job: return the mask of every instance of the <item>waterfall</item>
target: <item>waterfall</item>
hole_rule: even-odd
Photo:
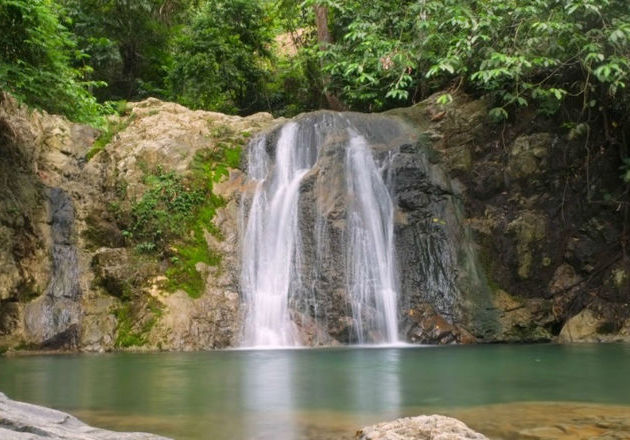
[[[289,122],[283,126],[276,147],[275,162],[269,171],[269,159],[266,154],[264,138],[252,146],[248,159],[248,175],[258,184],[250,207],[244,239],[242,287],[248,306],[248,314],[245,325],[244,344],[254,346],[292,346],[298,344],[297,335],[289,316],[288,303],[292,281],[296,275],[296,256],[300,254],[299,232],[297,224],[297,211],[300,181],[313,164],[309,148],[303,148],[298,142],[298,124]]]
[[[369,333],[375,329],[382,333],[378,338],[383,342],[394,343],[398,341],[396,279],[393,246],[393,203],[381,173],[374,160],[366,139],[353,130],[349,129],[350,140],[346,152],[346,174],[350,205],[348,212],[349,256],[348,261],[348,287],[354,316],[357,322],[355,330],[359,344],[375,340]],[[373,305],[376,310],[365,313]]]
[[[320,329],[328,324],[331,308],[324,303],[335,301],[340,290],[345,292],[341,307],[337,307],[336,313],[347,304],[349,316],[338,317],[337,322],[350,322],[347,340],[361,343],[394,343],[398,341],[397,304],[397,280],[393,233],[394,207],[385,177],[387,162],[375,155],[369,137],[344,114],[321,113],[286,123],[278,130],[259,137],[250,143],[247,158],[248,179],[254,189],[241,203],[242,252],[241,287],[245,309],[242,345],[254,347],[276,347],[297,346],[305,343],[303,327],[309,327],[312,333],[322,334]],[[342,221],[325,218],[321,202],[315,196],[305,197],[305,193],[312,191],[312,176],[318,177],[320,197],[326,199],[329,193],[341,194],[339,202],[343,207]],[[322,156],[339,157],[331,165],[345,174],[345,178],[328,181],[322,176]],[[324,264],[335,266],[336,275],[327,277],[322,272]],[[333,227],[342,232],[333,236],[326,230]]]

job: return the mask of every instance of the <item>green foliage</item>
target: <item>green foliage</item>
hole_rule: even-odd
[[[167,286],[169,290],[183,289],[193,298],[199,297],[203,292],[205,280],[197,270],[196,265],[202,263],[211,266],[217,266],[220,262],[220,256],[209,249],[206,239],[207,232],[219,237],[219,232],[212,222],[217,208],[224,206],[224,200],[212,193],[212,186],[228,176],[228,168],[237,168],[240,164],[241,147],[242,139],[222,130],[223,125],[214,133],[223,139],[218,145],[219,149],[208,149],[198,151],[190,164],[191,174],[191,184],[198,188],[206,187],[209,192],[204,202],[196,212],[194,217],[188,226],[189,232],[171,247],[173,254],[170,259],[170,266],[166,273],[168,279]]]
[[[195,268],[199,262],[214,267],[220,263],[220,256],[209,248],[206,239],[208,233],[220,239],[219,232],[212,222],[217,208],[224,206],[225,201],[213,193],[213,185],[227,177],[230,168],[240,167],[242,146],[249,133],[235,133],[228,127],[219,125],[212,129],[212,136],[216,144],[215,148],[199,150],[191,161],[189,172],[184,176],[160,168],[150,171],[147,167],[144,182],[147,188],[142,197],[130,203],[124,200],[127,191],[120,190],[121,201],[110,205],[109,210],[118,220],[128,244],[134,246],[139,255],[148,254],[160,257],[166,266],[166,288],[172,291],[182,289],[192,297],[199,297],[203,292],[205,277]]]
[[[543,114],[554,114],[566,99],[580,99],[584,111],[611,104],[626,112],[630,95],[627,90],[630,72],[630,10],[625,0],[473,0],[429,0],[425,1],[397,0],[363,3],[358,1],[330,2],[333,13],[335,43],[323,51],[314,49],[316,42],[312,41],[310,50],[317,53],[331,78],[329,88],[336,93],[352,108],[374,110],[407,104],[440,89],[459,84],[478,94],[488,94],[494,98],[496,106],[490,114],[493,119],[504,120],[511,109],[533,105]]]
[[[271,35],[266,23],[264,12],[257,1],[245,0],[208,0],[200,9],[193,14],[190,25],[186,26],[175,40],[173,46],[173,64],[168,75],[168,82],[171,96],[190,108],[210,109],[230,113],[248,113],[265,107],[265,99],[262,92],[266,78],[265,65],[270,55],[267,48],[271,42]]]
[[[177,32],[178,26],[185,16],[185,11],[196,2],[185,0],[58,0],[64,5],[72,30],[76,35],[79,47],[90,56],[89,60],[92,70],[91,77],[96,80],[106,82],[108,86],[96,92],[100,100],[137,99],[152,96],[165,96],[164,81],[166,74],[165,66],[170,62],[168,47],[172,35]]]
[[[133,305],[129,302],[125,302],[114,312],[117,320],[117,326],[115,346],[117,348],[139,347],[148,344],[147,336],[163,312],[155,300],[150,300],[147,306],[150,312],[150,316],[145,318],[138,326],[137,317],[138,312],[133,310]]]
[[[73,67],[72,63],[85,58],[85,54],[77,49],[73,36],[60,21],[58,8],[52,0],[0,0],[0,81],[0,89],[9,91],[16,97],[30,105],[50,112],[63,114],[76,121],[99,124],[103,109],[92,95],[89,90],[101,83],[83,81],[84,76],[90,72],[90,67]]]
[[[149,187],[140,200],[133,204],[131,211],[132,223],[126,231],[128,236],[140,244],[138,250],[163,250],[169,239],[180,236],[186,231],[186,227],[190,222],[199,206],[204,202],[206,194],[203,189],[193,188],[186,184],[180,176],[173,172],[165,172],[162,168],[158,168],[155,173],[145,176],[144,183]]]

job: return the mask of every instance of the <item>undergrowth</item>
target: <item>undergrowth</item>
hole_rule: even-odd
[[[136,314],[133,312],[131,303],[125,302],[117,309],[115,313],[117,320],[117,335],[115,343],[115,347],[120,348],[126,348],[136,346],[144,346],[148,341],[148,334],[157,322],[158,318],[162,316],[162,310],[156,300],[150,300],[148,306],[151,315],[138,325]]]
[[[95,141],[86,155],[86,160],[90,160],[99,153],[104,150],[106,146],[110,143],[115,135],[124,130],[136,119],[136,114],[127,115],[126,102],[122,101],[117,103],[115,109],[121,117],[121,119],[113,120],[108,120],[100,136]]]
[[[170,291],[184,290],[193,298],[199,298],[204,291],[205,276],[196,269],[199,262],[209,266],[219,266],[221,259],[220,255],[209,248],[206,238],[208,233],[221,240],[220,232],[212,222],[217,209],[225,206],[225,200],[213,192],[213,186],[228,176],[230,168],[237,168],[240,163],[242,146],[249,136],[248,132],[237,134],[224,125],[212,129],[211,135],[216,141],[215,146],[197,151],[190,164],[188,173],[181,175],[159,166],[152,170],[146,167],[143,182],[148,188],[141,197],[130,203],[112,203],[112,212],[120,221],[127,244],[135,247],[136,253],[156,256],[166,267],[166,289]]]

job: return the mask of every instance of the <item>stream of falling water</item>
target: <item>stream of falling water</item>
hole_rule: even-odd
[[[288,122],[281,128],[272,154],[267,153],[267,140],[263,135],[250,145],[248,156],[248,177],[256,189],[250,203],[243,203],[243,226],[241,287],[246,307],[242,345],[249,347],[288,347],[301,345],[299,331],[291,319],[291,293],[299,291],[303,250],[298,218],[300,187],[304,177],[316,164],[321,144],[327,137],[327,127],[345,134],[345,181],[347,198],[346,229],[347,252],[345,256],[335,256],[342,267],[345,263],[347,297],[352,309],[353,331],[358,343],[394,343],[398,342],[396,269],[393,245],[393,202],[381,171],[375,160],[368,142],[347,119],[341,116],[332,116],[327,125],[306,127],[304,122]],[[317,253],[328,247],[316,242]]]
[[[394,343],[398,340],[396,279],[393,243],[393,205],[388,189],[374,160],[366,139],[353,130],[349,128],[350,140],[346,152],[346,175],[350,204],[348,212],[349,253],[348,260],[348,286],[354,317],[357,323],[356,332],[359,344],[370,342],[376,342],[371,334],[375,329],[382,339],[380,342]],[[371,306],[376,307],[374,312],[370,311]]]

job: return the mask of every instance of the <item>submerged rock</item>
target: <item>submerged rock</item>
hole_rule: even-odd
[[[0,392],[0,437],[4,440],[38,440],[42,439],[49,440],[170,440],[166,437],[145,433],[126,433],[109,431],[89,426],[78,419],[66,413],[40,406],[11,400],[4,394]]]
[[[470,429],[462,422],[456,419],[439,415],[434,415],[426,416],[422,416],[403,418],[397,419],[391,422],[386,422],[371,426],[365,427],[358,431],[355,437],[356,440],[487,440],[487,437]]]

